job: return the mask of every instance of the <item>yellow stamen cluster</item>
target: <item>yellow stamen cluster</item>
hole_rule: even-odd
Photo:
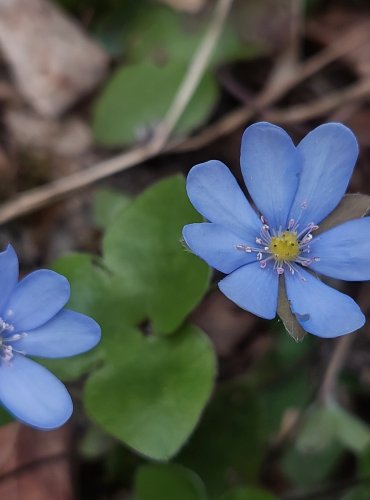
[[[278,236],[271,237],[269,248],[270,252],[273,254],[275,259],[280,262],[285,261],[291,261],[295,259],[300,253],[300,249],[298,241],[296,232],[285,231]]]

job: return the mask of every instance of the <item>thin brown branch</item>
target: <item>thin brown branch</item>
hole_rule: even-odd
[[[15,218],[36,210],[60,199],[68,194],[71,194],[97,181],[138,164],[156,155],[157,153],[157,145],[151,143],[146,146],[124,153],[108,160],[99,163],[87,169],[75,173],[40,187],[33,189],[21,194],[14,199],[2,205],[0,211],[0,223],[5,223]]]
[[[361,100],[370,96],[370,79],[366,79],[358,82],[342,90],[330,94],[326,96],[302,105],[298,105],[285,110],[273,110],[262,113],[265,120],[285,124],[301,122],[324,115],[333,111],[338,107]]]
[[[186,75],[180,87],[168,112],[159,128],[155,138],[158,142],[160,149],[165,144],[178,121],[191,99],[202,78],[207,67],[212,54],[218,42],[223,29],[224,24],[234,0],[220,0],[216,6],[213,20],[206,34],[189,67]]]

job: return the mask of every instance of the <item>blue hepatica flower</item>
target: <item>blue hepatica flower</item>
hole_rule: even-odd
[[[27,357],[27,355],[49,358],[69,357],[86,351],[95,346],[100,340],[100,327],[94,320],[84,315],[64,308],[70,296],[70,287],[66,278],[50,270],[43,269],[33,272],[18,282],[18,259],[14,250],[10,245],[0,255],[0,402],[20,421],[40,429],[50,429],[58,427],[67,421],[73,410],[71,398],[65,386],[45,368]]]
[[[321,222],[336,208],[345,192],[358,155],[358,146],[354,134],[342,124],[330,123],[319,126],[306,136],[296,147],[282,128],[263,122],[254,124],[245,130],[242,140],[241,155],[241,167],[243,178],[257,211],[252,208],[230,171],[223,163],[213,160],[194,166],[187,177],[187,191],[192,204],[210,222],[186,225],[182,234],[189,248],[213,267],[228,275],[219,284],[220,290],[240,307],[266,319],[273,319],[277,312],[279,279],[284,279],[287,297],[292,312],[305,331],[321,337],[335,337],[355,331],[365,323],[365,317],[353,299],[320,281],[316,272],[333,278],[355,281],[370,280],[370,218],[361,218],[348,221],[316,235]]]

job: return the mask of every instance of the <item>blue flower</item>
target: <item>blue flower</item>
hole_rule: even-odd
[[[10,245],[0,254],[0,402],[19,420],[34,427],[42,429],[52,429],[58,427],[67,421],[71,415],[73,408],[71,398],[64,385],[44,367],[30,359],[25,355],[53,358],[69,357],[89,350],[99,342],[101,333],[99,325],[92,319],[82,314],[64,308],[70,296],[70,287],[66,278],[50,270],[43,269],[33,272],[18,282],[18,260],[14,249]]]
[[[189,173],[187,180],[187,191],[192,204],[210,222],[186,225],[182,234],[188,247],[211,266],[228,275],[219,282],[219,288],[226,296],[242,308],[266,319],[273,319],[277,312],[279,280],[285,279],[285,288],[291,311],[305,331],[321,337],[335,337],[355,331],[365,323],[365,317],[352,298],[328,286],[318,279],[316,272],[332,278],[354,281],[370,280],[370,218],[361,218],[348,221],[321,233],[315,234],[323,220],[337,207],[345,192],[358,155],[358,146],[354,134],[342,124],[330,123],[319,126],[307,135],[296,147],[282,128],[263,122],[254,124],[245,130],[242,140],[241,155],[241,167],[243,178],[256,209],[252,208],[229,169],[221,162],[214,160],[194,166]]]

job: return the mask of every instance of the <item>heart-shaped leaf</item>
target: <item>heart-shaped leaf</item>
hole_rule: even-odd
[[[141,306],[151,320],[156,332],[170,333],[176,330],[205,293],[209,285],[210,271],[206,264],[184,249],[181,243],[182,227],[189,222],[202,220],[191,205],[186,195],[184,178],[176,176],[167,179],[153,186],[140,196],[116,217],[115,222],[109,226],[103,242],[104,260],[112,272],[120,276],[122,286],[130,293],[136,295],[141,302]]]
[[[152,336],[144,337],[137,331],[118,332],[115,339],[110,338],[105,366],[90,377],[86,385],[85,402],[89,416],[108,432],[142,454],[155,459],[166,460],[173,456],[184,443],[194,428],[209,397],[215,374],[215,361],[212,348],[206,336],[196,327],[186,326],[174,335],[160,338]]]

